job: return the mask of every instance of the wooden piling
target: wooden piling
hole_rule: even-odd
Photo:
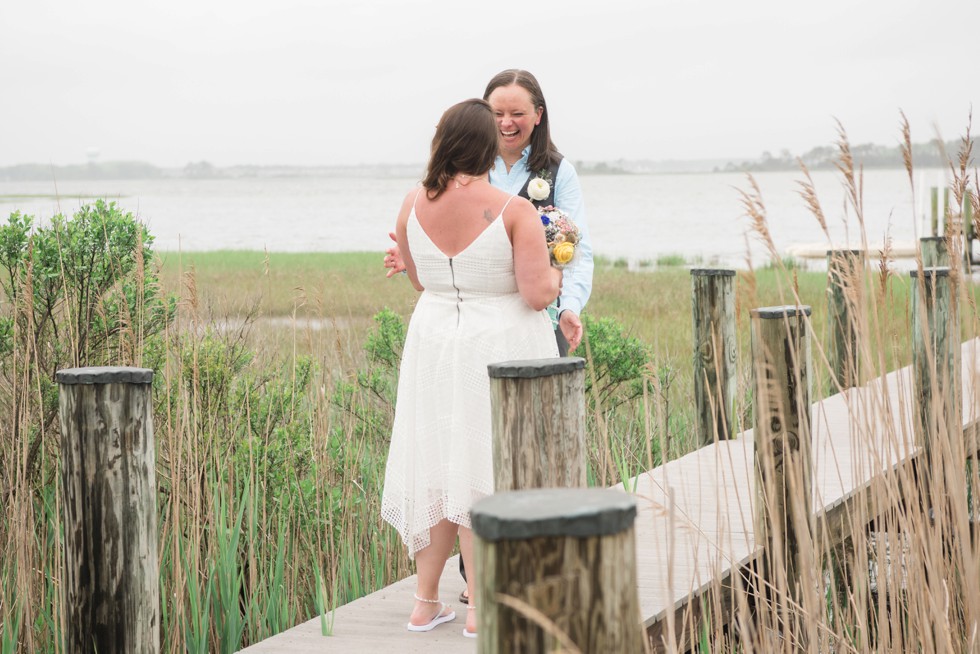
[[[755,530],[756,542],[763,544],[768,572],[776,577],[770,580],[774,588],[788,588],[796,601],[804,590],[801,577],[813,562],[806,558],[812,554],[812,470],[810,434],[811,350],[807,320],[811,308],[807,306],[782,306],[756,309],[751,312],[751,344],[753,364],[755,468],[756,472]]]
[[[160,646],[160,603],[158,577],[155,454],[152,420],[151,391],[152,369],[106,367],[68,369],[57,372],[61,429],[64,555],[65,652],[156,653]]]
[[[694,391],[697,439],[701,446],[732,438],[734,427],[734,404],[736,393],[737,341],[735,325],[734,270],[722,269],[691,269],[694,355]]]
[[[920,248],[923,268],[946,267],[950,266],[950,258],[947,240],[945,236],[920,237]]]
[[[912,283],[911,312],[911,327],[914,388],[917,399],[914,403],[916,444],[924,448],[927,469],[931,469],[932,458],[937,438],[949,438],[962,433],[960,375],[960,328],[957,304],[953,296],[949,267],[923,269],[921,276],[917,270],[910,271]]]
[[[495,488],[496,492],[547,487],[583,487],[587,486],[586,463],[584,379],[584,359],[576,356],[549,359],[503,362],[488,366],[490,380]]]
[[[828,276],[828,320],[830,367],[834,378],[831,382],[833,393],[838,388],[845,390],[861,383],[859,364],[859,329],[860,313],[863,307],[865,259],[863,250],[827,250]]]
[[[476,601],[478,638],[477,649],[481,654],[519,652],[530,654],[576,649],[582,652],[643,652],[644,644],[636,576],[635,501],[629,494],[606,489],[536,489],[495,494],[476,503],[471,512],[478,575]]]
[[[938,187],[930,187],[931,214],[930,215],[930,233],[932,237],[939,236],[938,225]]]

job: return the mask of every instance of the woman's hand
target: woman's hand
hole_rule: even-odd
[[[583,334],[583,326],[580,318],[577,314],[570,310],[561,311],[559,318],[559,327],[569,345],[569,355],[577,348],[581,341]]]
[[[386,255],[384,259],[384,267],[390,269],[386,275],[386,278],[389,278],[396,274],[401,273],[406,271],[406,267],[402,258],[397,242],[397,238],[395,232],[389,232],[389,236],[396,244],[386,250]]]

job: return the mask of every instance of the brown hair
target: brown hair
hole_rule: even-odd
[[[457,174],[477,176],[487,173],[494,165],[498,148],[498,129],[488,102],[474,98],[459,103],[446,110],[441,118],[432,141],[430,160],[422,184],[431,200],[437,199],[445,190],[451,178]]]
[[[534,76],[528,71],[517,69],[507,69],[494,76],[487,85],[484,95],[484,100],[488,100],[491,94],[495,89],[516,84],[523,88],[529,93],[534,108],[542,110],[540,123],[534,127],[530,140],[531,150],[527,166],[529,171],[537,171],[549,168],[560,161],[561,155],[550,136],[549,117],[545,99],[539,84]]]

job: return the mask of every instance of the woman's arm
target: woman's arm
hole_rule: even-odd
[[[515,275],[519,293],[528,305],[536,311],[544,310],[555,298],[561,288],[562,272],[551,265],[543,228],[539,215],[530,202],[522,198],[516,197],[511,202],[504,213],[505,225],[508,229],[514,254]]]
[[[566,268],[562,288],[558,310],[563,311],[568,310],[580,315],[591,295],[594,263],[591,239],[579,180],[573,165],[565,157],[561,162],[555,182],[555,198],[556,206],[565,212],[580,230],[580,242],[577,248],[578,252],[574,263]]]
[[[409,278],[416,290],[421,291],[425,290],[418,279],[414,262],[412,258],[407,236],[407,222],[418,191],[414,190],[409,192],[404,201],[396,221],[395,232],[395,236],[397,247],[400,252],[401,258]]]

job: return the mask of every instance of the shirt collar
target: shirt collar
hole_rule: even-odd
[[[527,163],[531,152],[531,146],[530,144],[522,150],[522,157],[513,165],[516,166],[523,162],[526,169]],[[506,166],[503,159],[501,155],[498,154],[496,158],[495,167]]]

